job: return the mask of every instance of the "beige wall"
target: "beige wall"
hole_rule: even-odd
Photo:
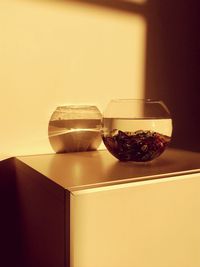
[[[0,140],[0,157],[6,154],[15,155],[53,152],[48,142],[47,131],[48,121],[56,106],[71,104],[95,104],[102,112],[110,98],[142,98],[144,93],[144,69],[146,25],[144,19],[138,15],[90,5],[65,1],[37,1],[15,0],[1,0],[0,5],[0,86],[1,93],[0,116],[1,123]]]

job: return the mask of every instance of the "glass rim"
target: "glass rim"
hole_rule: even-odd
[[[163,103],[163,101],[158,99],[144,98],[137,98],[139,99],[135,98],[121,98],[116,99],[111,99],[110,102],[124,102],[128,101],[132,102],[130,101],[135,101],[147,103]]]
[[[97,106],[93,105],[89,105],[88,103],[88,105],[84,104],[72,104],[70,105],[66,105],[58,106],[56,107],[57,111],[59,109],[66,109],[70,108],[71,109],[76,109],[89,108],[93,108],[98,109]]]

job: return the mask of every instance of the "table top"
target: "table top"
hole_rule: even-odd
[[[160,157],[151,162],[144,163],[124,162],[120,162],[110,154],[107,150],[103,150],[86,152],[81,152],[58,154],[53,154],[22,156],[16,158],[38,172],[42,174],[69,191],[73,191],[110,185],[114,185],[122,183],[136,182],[141,181],[171,177],[200,172],[200,153],[184,151],[185,150],[167,149]]]

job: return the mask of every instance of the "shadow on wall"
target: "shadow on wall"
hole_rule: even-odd
[[[200,41],[199,28],[200,18],[198,12],[198,1],[167,1],[152,0],[148,0],[148,24],[147,47],[146,76],[146,97],[161,99],[165,102],[170,109],[174,126],[172,146],[193,151],[200,151],[200,144],[199,140],[200,132],[200,122],[199,124],[200,110],[199,104],[200,96],[200,67],[199,63],[200,49]]]
[[[154,0],[140,1],[144,4],[139,4],[133,1],[123,1],[85,0],[86,3],[102,5],[107,7],[144,15],[147,20],[147,30],[146,73],[145,98],[159,99],[163,100],[170,109],[173,120],[173,133],[172,146],[175,147],[195,151],[200,151],[200,144],[199,140],[200,132],[200,125],[199,121],[200,113],[199,105],[200,95],[200,66],[199,62],[200,52],[200,42],[199,27],[200,19],[198,15],[198,1],[164,1]]]
[[[63,1],[71,2],[69,1],[75,2],[79,2],[83,3],[84,2],[87,4],[97,5],[100,6],[114,9],[133,13],[137,13],[142,14],[144,11],[145,13],[145,7],[143,4],[148,0],[130,0],[126,1],[120,0],[83,0],[85,1],[79,0],[60,0]]]

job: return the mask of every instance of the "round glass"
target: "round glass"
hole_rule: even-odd
[[[161,155],[165,150],[171,141],[172,129],[172,121],[169,110],[163,102],[149,99],[118,99],[116,100],[111,100],[107,106],[103,115],[102,126],[102,138],[105,145],[109,152],[115,157],[121,161],[127,161],[144,162],[153,160]]]

